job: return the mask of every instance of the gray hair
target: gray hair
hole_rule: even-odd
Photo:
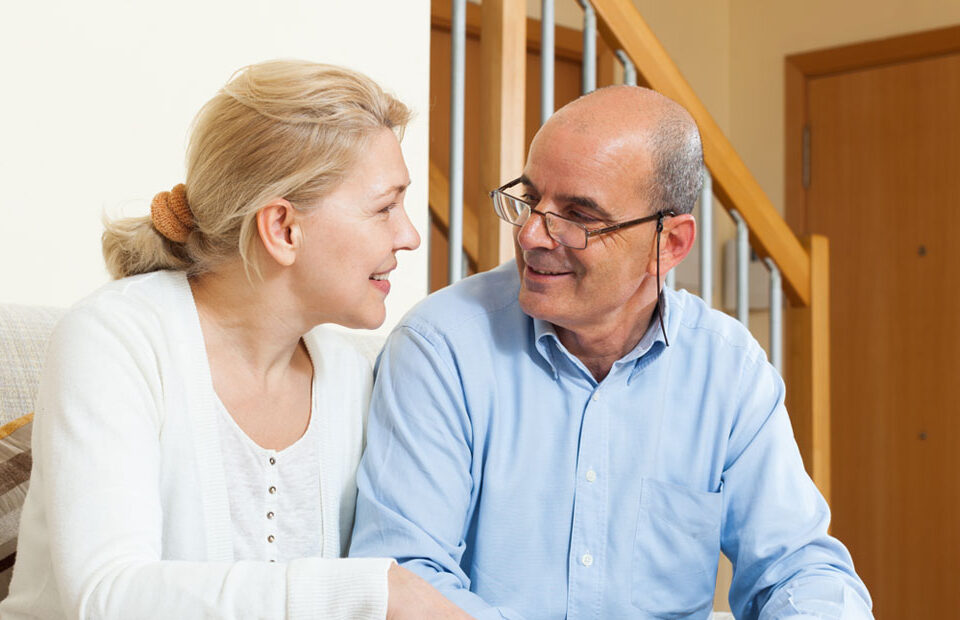
[[[647,195],[652,207],[652,212],[657,212],[670,210],[678,214],[691,214],[702,187],[703,154],[700,135],[695,122],[678,114],[668,114],[661,119],[653,133],[652,140],[652,157],[654,165],[654,174],[647,187]]]

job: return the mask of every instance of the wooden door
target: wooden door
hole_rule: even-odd
[[[850,548],[858,571],[870,589],[877,619],[958,617],[955,594],[960,578],[960,242],[960,51],[933,55],[807,76],[804,85],[809,152],[807,185],[788,217],[805,232],[826,234],[831,242],[831,428],[833,533]]]

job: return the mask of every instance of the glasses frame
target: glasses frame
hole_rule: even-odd
[[[586,248],[590,238],[660,219],[658,234],[662,228],[662,218],[676,216],[676,213],[670,210],[661,211],[644,217],[617,223],[597,229],[589,229],[581,223],[575,221],[553,212],[537,210],[534,206],[527,201],[507,193],[506,190],[520,183],[523,177],[520,177],[488,193],[493,202],[494,210],[499,218],[514,226],[520,227],[525,223],[511,222],[503,215],[499,205],[499,199],[498,194],[526,205],[531,214],[541,215],[547,224],[549,218],[557,218],[580,229],[584,232],[584,241],[582,245],[572,245],[555,238],[550,231],[550,227],[546,225],[546,232],[556,243],[572,249],[582,250]]]
[[[656,308],[658,319],[664,339],[665,346],[669,346],[669,341],[666,333],[662,310],[664,303],[664,298],[660,275],[660,240],[663,229],[663,218],[677,216],[677,213],[671,210],[664,210],[644,217],[617,223],[597,229],[587,229],[584,225],[552,212],[538,211],[527,201],[507,193],[506,190],[520,183],[523,177],[519,177],[488,193],[493,203],[495,213],[499,218],[516,227],[522,227],[529,219],[529,215],[523,223],[513,222],[507,219],[502,212],[500,205],[501,196],[507,197],[527,206],[531,214],[537,214],[544,218],[545,230],[548,236],[559,245],[577,250],[586,249],[590,237],[597,236],[652,221],[657,221],[656,232],[656,261],[657,303]],[[549,221],[548,217],[553,217],[574,225],[585,232],[583,246],[573,246],[556,239],[550,232]]]

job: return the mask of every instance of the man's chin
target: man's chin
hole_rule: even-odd
[[[521,287],[518,297],[519,304],[524,313],[531,317],[549,322],[554,322],[556,315],[557,304],[553,301],[551,296],[547,295],[542,292],[528,289],[525,285],[521,285]]]

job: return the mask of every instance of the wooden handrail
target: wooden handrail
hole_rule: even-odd
[[[773,205],[706,108],[697,96],[632,2],[628,0],[591,0],[598,17],[598,28],[607,45],[614,49],[623,49],[633,61],[639,73],[650,87],[678,102],[690,112],[699,126],[703,142],[705,164],[712,174],[715,192],[726,208],[737,210],[746,221],[750,230],[751,245],[761,258],[771,257],[782,273],[787,292],[793,302],[805,306],[809,305],[811,296],[810,255]]]
[[[447,231],[449,230],[449,182],[447,176],[431,161],[429,165],[429,194],[428,198],[431,214],[435,216],[441,226]],[[479,257],[479,225],[475,211],[465,200],[463,212],[463,247],[471,261],[476,264]]]

